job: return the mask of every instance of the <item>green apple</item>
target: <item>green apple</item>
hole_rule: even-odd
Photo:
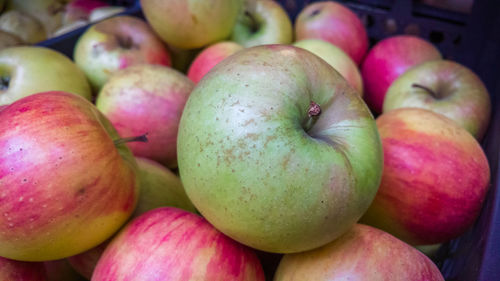
[[[0,19],[0,29],[14,34],[18,36],[25,42],[29,44],[33,44],[37,43],[46,39],[47,37],[46,33],[43,27],[36,18],[26,13],[19,11],[15,10],[11,10],[1,14]]]
[[[290,44],[293,39],[293,27],[290,19],[285,9],[278,3],[272,0],[246,0],[243,12],[241,12],[233,30],[231,39],[245,47],[249,47],[266,44]]]
[[[66,91],[83,97],[90,101],[92,94],[90,86],[83,72],[77,67],[73,61],[61,53],[57,51],[44,47],[32,46],[16,46],[0,50],[0,105],[9,104],[21,98],[35,93],[47,91]]]
[[[298,252],[318,247],[334,240],[350,228],[368,208],[376,194],[381,178],[383,163],[381,142],[374,119],[365,103],[343,77],[323,60],[309,51],[288,45],[262,45],[241,50],[216,65],[197,85],[188,99],[179,125],[178,144],[178,160],[180,176],[188,196],[201,214],[218,229],[239,242],[264,251],[282,253]]]
[[[453,120],[472,134],[476,139],[481,140],[488,127],[491,114],[491,102],[489,93],[486,87],[479,77],[470,69],[456,62],[448,60],[436,60],[422,63],[410,68],[395,80],[388,89],[383,104],[383,113],[397,108],[408,107],[415,107],[427,109],[443,115]]]
[[[8,32],[1,30],[0,31],[0,50],[10,47],[16,46],[25,45],[25,44],[22,39],[18,36],[9,32]]]
[[[352,60],[348,54],[338,47],[326,41],[319,39],[303,39],[293,43],[294,46],[308,50],[323,59],[341,74],[358,93],[361,96],[363,96],[363,83],[360,71],[356,63]]]
[[[196,49],[227,38],[230,34],[242,7],[243,0],[168,0],[164,1],[154,0],[141,0],[140,2],[145,18],[156,32],[168,45],[183,49]]]

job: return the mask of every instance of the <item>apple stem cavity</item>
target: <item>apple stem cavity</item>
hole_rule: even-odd
[[[117,146],[125,143],[132,142],[148,142],[147,136],[147,132],[146,134],[140,135],[138,136],[126,137],[113,140],[114,145]]]
[[[127,36],[124,37],[120,36],[116,36],[117,41],[120,47],[124,49],[132,49],[133,45],[134,46],[132,38],[131,38]]]
[[[3,91],[8,89],[9,88],[10,78],[11,77],[1,76],[0,79],[0,90]]]
[[[259,23],[256,19],[249,11],[245,11],[245,18],[246,16],[248,23],[249,28],[250,26],[251,33],[255,33],[256,32],[259,30]]]
[[[422,89],[430,94],[430,95],[436,99],[438,99],[442,98],[439,94],[430,88],[420,84],[414,83],[410,87]]]
[[[311,101],[309,106],[308,113],[308,117],[305,121],[303,127],[305,131],[307,131],[312,128],[312,127],[321,113],[321,108],[318,104],[313,101]]]

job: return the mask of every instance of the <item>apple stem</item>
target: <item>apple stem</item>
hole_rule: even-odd
[[[437,99],[440,98],[437,93],[428,87],[426,87],[426,86],[415,83],[414,82],[411,86],[414,88],[419,88],[424,90],[430,94],[432,96]]]
[[[321,108],[318,104],[313,101],[311,101],[309,106],[308,113],[308,117],[305,121],[304,124],[303,128],[304,126],[305,131],[308,131],[314,124],[321,113]]]
[[[148,142],[147,136],[147,132],[146,134],[140,135],[138,136],[126,137],[113,140],[114,145],[117,146],[125,143],[132,142]]]

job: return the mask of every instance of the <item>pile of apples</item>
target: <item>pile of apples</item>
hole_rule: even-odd
[[[120,14],[93,24],[80,35],[71,58],[53,49],[33,46],[14,46],[0,50],[0,280],[370,280],[445,280],[436,265],[420,248],[430,246],[434,248],[463,234],[476,220],[490,185],[490,166],[480,143],[488,129],[491,111],[490,95],[479,77],[463,65],[443,58],[439,50],[425,39],[408,35],[391,36],[370,45],[365,27],[355,13],[336,1],[313,2],[304,8],[293,23],[281,4],[272,0],[140,0],[144,18]]]

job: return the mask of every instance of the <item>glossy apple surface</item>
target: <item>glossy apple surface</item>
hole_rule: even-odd
[[[488,127],[491,113],[491,102],[489,92],[479,77],[470,69],[456,62],[448,60],[437,60],[422,63],[409,69],[394,81],[389,88],[386,94],[384,101],[383,112],[398,108],[407,107],[415,107],[428,109],[441,114],[455,121],[479,140],[483,137]]]
[[[46,92],[29,96],[13,103],[0,111],[0,128],[2,132],[0,139],[0,215],[0,255],[8,258],[29,261],[43,261],[62,258],[77,254],[99,244],[112,235],[130,216],[135,208],[138,195],[138,188],[135,159],[124,144],[115,145],[114,141],[120,138],[105,117],[88,101],[78,96],[63,92]]]
[[[384,155],[384,163],[382,181],[378,192],[372,204],[361,220],[361,222],[383,229],[411,245],[425,245],[443,243],[459,236],[471,227],[478,215],[490,184],[490,172],[488,160],[482,148],[476,139],[464,129],[448,118],[429,110],[417,108],[399,108],[384,113],[377,118],[377,124],[382,140]]]
[[[243,10],[240,14],[232,32],[231,39],[245,47],[249,47],[267,44],[290,44],[293,40],[293,28],[292,23],[285,9],[277,1],[261,0],[256,0],[252,1],[246,1]]]
[[[193,0],[189,1],[179,0],[169,0],[165,1],[153,0],[141,0],[140,2],[145,18],[159,36],[169,45],[183,49],[191,49],[200,48],[228,38],[231,34],[232,30],[243,4],[243,0]]]
[[[443,59],[440,52],[434,45],[424,39],[415,36],[407,35],[397,35],[382,40],[375,44],[369,51],[361,67],[361,73],[363,78],[365,89],[365,93],[364,98],[371,110],[378,114],[382,112],[383,105],[386,93],[392,82],[411,67],[427,61]]]
[[[0,50],[0,104],[9,104],[19,99],[35,93],[47,91],[66,91],[83,97],[89,100],[91,99],[92,91],[84,73],[67,57],[59,52],[45,47],[29,46],[16,46]]]
[[[354,61],[358,65],[361,63],[369,47],[368,35],[363,24],[357,15],[344,4],[334,1],[317,1],[309,4],[301,10],[296,19],[294,28],[296,41],[310,38],[321,39],[331,43],[337,46],[347,53]]]
[[[318,56],[324,60],[340,73],[357,92],[361,97],[363,94],[363,83],[361,74],[355,62],[340,48],[326,41],[319,39],[303,39],[293,43],[293,45],[307,50]]]
[[[389,280],[411,280],[444,281],[443,277],[436,265],[426,256],[411,246],[383,231],[366,225],[356,224],[352,229],[338,239],[322,247],[310,251],[294,254],[285,254],[277,269],[274,281],[299,281],[304,280],[327,281],[360,280],[380,281]]]
[[[264,281],[264,274],[260,263],[253,250],[244,246],[229,238],[217,230],[203,218],[190,212],[172,207],[161,207],[145,213],[131,221],[110,243],[99,260],[92,277],[92,281],[111,280],[145,281],[162,280],[199,280]]]
[[[114,74],[99,93],[96,100],[96,106],[111,122],[121,136],[134,136],[147,134],[148,142],[132,142],[127,144],[136,156],[149,158],[159,162],[169,167],[177,167],[177,153],[176,149],[178,126],[184,106],[194,86],[193,82],[185,75],[171,68],[157,65],[143,64],[129,67]]]
[[[209,46],[202,50],[194,59],[190,65],[186,75],[195,83],[198,83],[205,74],[217,64],[224,59],[238,51],[243,49],[244,47],[237,43],[232,41],[222,41]]]
[[[321,58],[301,48],[285,45],[263,45],[242,50],[219,63],[197,84],[186,104],[179,127],[178,144],[179,171],[186,193],[200,213],[219,230],[236,240],[257,249],[272,252],[296,252],[318,247],[336,238],[349,229],[362,215],[373,199],[379,184],[382,166],[382,148],[374,120],[365,104],[352,87]]]
[[[94,90],[98,91],[110,77],[112,73],[136,64],[154,64],[166,66],[171,65],[170,55],[164,44],[145,21],[139,18],[125,15],[109,18],[94,24],[79,37],[76,43],[74,51],[74,62],[83,70]]]

